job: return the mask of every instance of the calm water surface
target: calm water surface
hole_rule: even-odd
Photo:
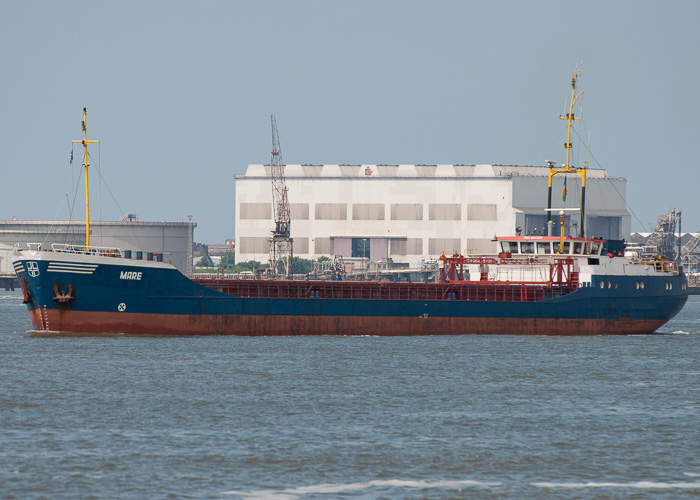
[[[234,338],[39,337],[25,333],[31,327],[19,292],[0,293],[0,498],[415,498],[674,498],[700,496],[700,298],[693,296],[679,316],[661,329],[662,335],[619,337],[555,337],[477,336],[417,338]]]

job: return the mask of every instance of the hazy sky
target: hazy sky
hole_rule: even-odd
[[[589,134],[593,168],[606,168],[611,177],[625,177],[633,231],[645,230],[672,206],[683,210],[683,230],[700,232],[700,203],[697,155],[700,126],[700,33],[700,1],[377,1],[34,1],[2,0],[0,14],[0,138],[2,164],[0,220],[66,219],[75,199],[75,219],[84,219],[84,190],[75,188],[81,153],[76,147],[73,168],[69,164],[71,141],[81,139],[82,107],[88,108],[88,137],[102,142],[90,151],[106,182],[100,190],[96,169],[91,169],[91,213],[94,219],[118,220],[124,212],[136,212],[141,220],[181,221],[191,213],[198,224],[194,240],[215,243],[234,236],[234,175],[243,174],[248,164],[270,162],[270,114],[276,114],[284,163],[329,164],[491,164],[544,165],[545,159],[564,162],[565,123],[558,119],[570,94],[570,79],[578,61],[584,61],[578,88],[582,91],[583,117],[573,142],[575,163],[582,166]]]

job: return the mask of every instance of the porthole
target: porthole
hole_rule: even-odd
[[[618,288],[618,284],[617,282],[613,282],[613,286],[616,290]]]
[[[602,290],[605,286],[605,284],[602,280],[600,283],[600,287]]]
[[[643,289],[644,289],[645,285],[644,282],[640,282],[640,288]]]
[[[639,282],[635,282],[635,288],[638,290],[640,288],[640,284]]]
[[[612,286],[611,282],[609,280],[607,284],[608,289],[610,289]]]
[[[669,290],[672,290],[673,288],[673,284],[671,283],[669,283]]]

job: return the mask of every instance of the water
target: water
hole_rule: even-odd
[[[0,293],[0,498],[276,498],[649,498],[673,499],[700,492],[700,297],[692,297],[680,315],[662,329],[663,335],[618,337],[541,337],[477,336],[418,338],[232,338],[36,337],[25,332],[31,327],[19,292]]]

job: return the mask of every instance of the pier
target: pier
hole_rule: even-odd
[[[9,291],[13,291],[19,287],[19,281],[17,277],[14,273],[0,273],[0,288]]]

